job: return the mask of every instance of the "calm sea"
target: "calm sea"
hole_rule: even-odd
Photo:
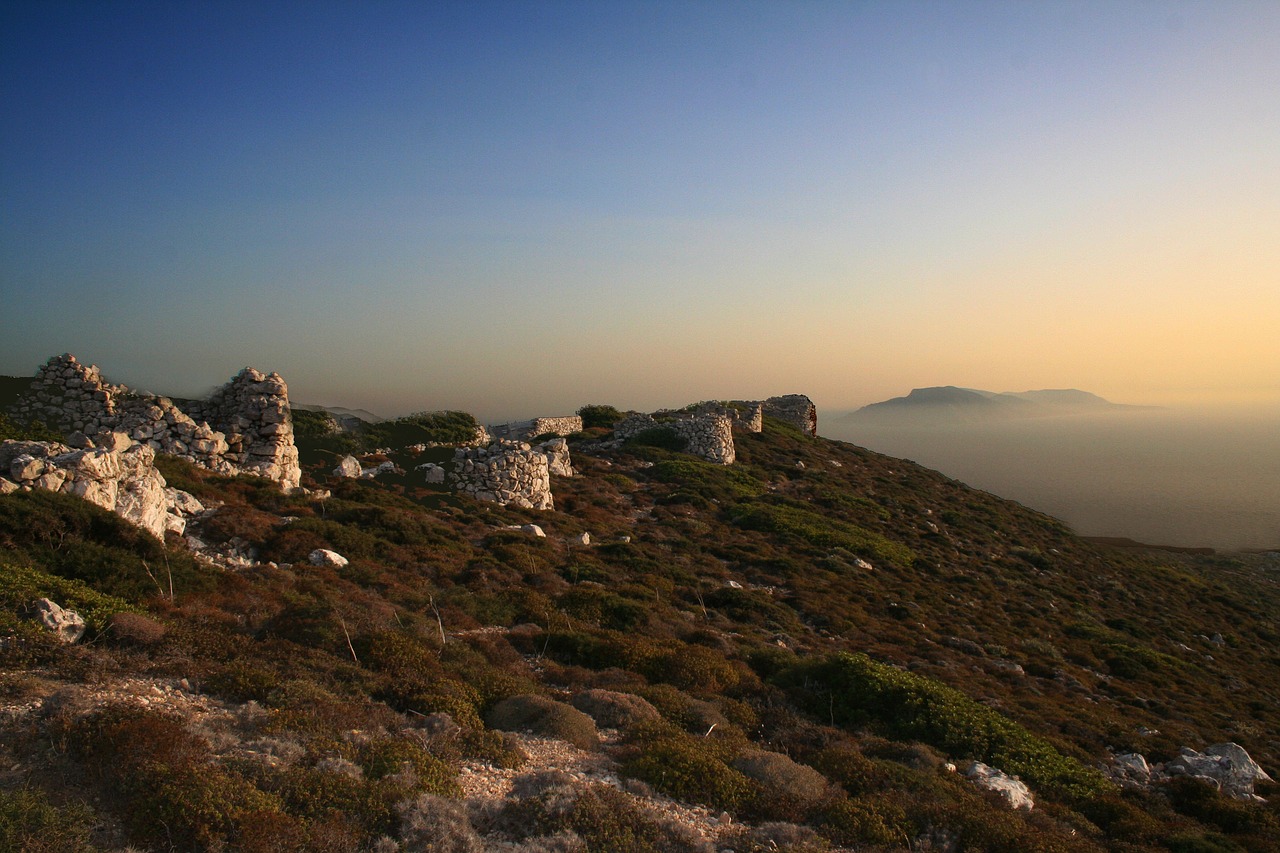
[[[819,428],[824,436],[857,444],[888,455],[910,459],[961,481],[1060,518],[1082,535],[1128,537],[1145,543],[1221,549],[1280,549],[1280,412],[1272,411],[1226,415],[1163,409],[1112,414],[927,427],[875,426],[847,423],[828,417]]]

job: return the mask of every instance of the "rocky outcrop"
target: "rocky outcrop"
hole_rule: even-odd
[[[768,398],[763,403],[764,414],[795,426],[807,435],[817,436],[817,408],[806,395],[793,394]]]
[[[498,441],[484,448],[463,447],[456,450],[452,466],[447,475],[447,482],[454,490],[477,499],[526,508],[549,510],[555,508],[550,486],[550,472],[547,454],[523,442]]]
[[[1239,744],[1228,742],[1205,747],[1203,753],[1184,746],[1175,758],[1163,764],[1150,764],[1142,754],[1133,753],[1117,755],[1109,772],[1116,782],[1142,788],[1176,777],[1186,776],[1197,779],[1234,798],[1248,800],[1260,799],[1254,793],[1255,783],[1273,781],[1270,777]]]
[[[122,433],[114,433],[101,447],[76,449],[57,443],[6,441],[0,446],[0,470],[15,487],[28,490],[38,488],[75,495],[115,513],[162,539],[169,528],[181,531],[190,515],[203,510],[198,501],[187,493],[167,488],[164,478],[154,467],[155,452],[149,444],[135,443]]]
[[[999,793],[1012,809],[1032,810],[1034,806],[1034,799],[1028,787],[1019,780],[981,762],[973,761],[963,773],[968,779],[981,788]]]
[[[132,391],[125,386],[105,382],[97,365],[84,365],[69,353],[51,358],[36,374],[30,392],[14,412],[21,420],[45,420],[70,434],[72,444],[84,448],[101,446],[105,436],[119,432],[159,453],[181,456],[198,465],[225,474],[247,473],[273,479],[287,489],[298,487],[300,475],[286,385],[277,374],[266,375],[247,367],[205,401],[183,401],[181,406],[170,398]]]

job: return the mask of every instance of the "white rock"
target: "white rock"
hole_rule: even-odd
[[[1012,808],[1030,810],[1034,808],[1034,800],[1028,787],[1019,780],[981,762],[973,761],[963,774],[981,788],[998,792]]]
[[[67,610],[47,598],[41,598],[36,601],[33,606],[37,617],[46,627],[55,632],[62,641],[68,643],[74,643],[85,633],[86,627],[85,620],[74,611]]]
[[[590,545],[591,541],[591,537],[588,532],[584,532],[577,537],[578,541],[581,545]]]
[[[350,564],[346,558],[334,551],[326,549],[316,549],[309,554],[309,560],[312,565],[322,567],[340,568]]]
[[[340,461],[339,465],[332,472],[334,476],[350,478],[358,478],[363,474],[363,469],[359,461],[354,456],[349,455]]]
[[[1203,753],[1184,747],[1178,756],[1164,765],[1164,772],[1169,775],[1186,775],[1206,778],[1215,782],[1222,792],[1238,799],[1256,799],[1254,784],[1260,781],[1271,781],[1271,777],[1254,761],[1242,747],[1234,743],[1222,743],[1207,747]]]

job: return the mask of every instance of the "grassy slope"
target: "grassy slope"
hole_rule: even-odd
[[[188,678],[211,696],[267,707],[271,717],[235,735],[286,740],[301,752],[281,769],[220,758],[211,774],[186,774],[178,757],[155,762],[132,753],[161,722],[64,714],[17,738],[33,784],[65,818],[97,792],[134,844],[159,844],[156,825],[128,815],[167,813],[192,847],[257,837],[265,824],[309,847],[333,836],[354,847],[407,829],[394,804],[414,793],[450,794],[449,769],[464,755],[517,761],[482,720],[506,696],[537,691],[563,700],[590,686],[643,695],[664,717],[630,730],[617,756],[633,775],[675,795],[757,820],[801,818],[837,844],[892,844],[945,831],[971,849],[1266,850],[1280,828],[1275,805],[1239,805],[1194,789],[1121,795],[1092,770],[1113,750],[1166,760],[1180,747],[1235,740],[1271,770],[1280,766],[1280,590],[1260,558],[1154,556],[1085,544],[1052,519],[906,462],[799,433],[772,421],[762,436],[738,436],[739,464],[724,469],[650,446],[620,453],[609,464],[578,453],[581,477],[555,482],[557,513],[535,513],[474,503],[410,485],[413,478],[337,483],[328,501],[284,497],[262,482],[218,478],[167,460],[170,483],[226,505],[204,528],[206,539],[248,543],[277,564],[301,563],[315,547],[331,547],[353,560],[344,570],[263,567],[232,574],[201,568],[174,549],[169,558],[178,580],[174,599],[150,593],[159,545],[121,544],[110,525],[74,503],[13,496],[0,503],[0,565],[28,587],[47,571],[123,599],[158,626],[106,631],[91,645],[59,649],[21,623],[13,600],[4,621],[20,640],[0,649],[4,690],[17,697],[38,693],[44,678],[75,682],[132,674]],[[1010,813],[937,768],[941,760],[983,758],[1022,774],[1041,799],[1032,816]],[[749,749],[762,747],[787,754],[838,784],[832,793],[799,803],[731,768]],[[600,816],[581,805],[572,828],[599,849],[649,849]],[[447,744],[402,733],[434,711],[448,711],[464,730]],[[336,755],[365,769],[359,782],[335,782],[317,766]],[[382,774],[381,754],[410,755],[421,765],[411,780]],[[120,749],[132,774],[154,775],[170,799],[150,785],[119,785]],[[530,520],[547,529],[546,541],[500,529]],[[541,811],[528,832],[565,828]],[[461,631],[495,625],[518,630],[458,638]],[[372,748],[343,734],[353,729],[376,733]],[[592,548],[566,544],[583,531],[592,534]],[[0,831],[22,822],[0,807]],[[61,764],[36,761],[53,747]]]

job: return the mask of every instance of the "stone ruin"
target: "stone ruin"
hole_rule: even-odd
[[[279,482],[286,491],[299,486],[301,475],[286,384],[277,373],[267,375],[247,367],[204,401],[178,401],[105,382],[98,367],[81,363],[72,354],[53,357],[37,372],[28,395],[16,406],[15,413],[21,420],[43,420],[67,432],[72,446],[94,448],[110,435],[123,432],[132,440],[149,446],[153,451],[182,457],[198,465],[223,474],[252,474]]]
[[[817,406],[805,395],[793,394],[768,398],[762,404],[764,414],[795,426],[807,435],[817,437]]]
[[[554,417],[542,417],[529,420],[496,425],[489,425],[488,432],[493,439],[503,439],[519,441],[527,441],[543,435],[568,436],[583,431],[583,424],[581,415]]]
[[[524,442],[500,440],[486,447],[463,447],[456,450],[452,469],[447,473],[447,482],[453,490],[477,499],[526,508],[545,510],[554,509],[554,501],[551,493],[550,470],[547,454]]]
[[[726,415],[715,413],[679,412],[675,413],[659,412],[660,421],[653,415],[634,413],[615,425],[614,431],[615,439],[621,442],[652,429],[669,429],[687,442],[684,452],[700,457],[712,462],[728,465],[735,461],[736,455],[733,439],[733,421]]]
[[[463,446],[456,449],[454,460],[448,466],[429,463],[420,466],[428,483],[447,486],[453,490],[480,500],[535,509],[555,509],[549,476],[575,476],[567,441],[563,438],[556,438],[538,445],[501,439],[484,447]]]
[[[681,410],[662,410],[653,414],[631,413],[614,427],[614,440],[618,444],[646,430],[668,428],[687,442],[685,452],[719,464],[733,464],[737,457],[733,437],[734,428],[754,434],[762,431],[764,415],[768,415],[796,426],[808,435],[816,436],[817,422],[817,408],[806,395],[787,395],[760,401],[701,402]]]

